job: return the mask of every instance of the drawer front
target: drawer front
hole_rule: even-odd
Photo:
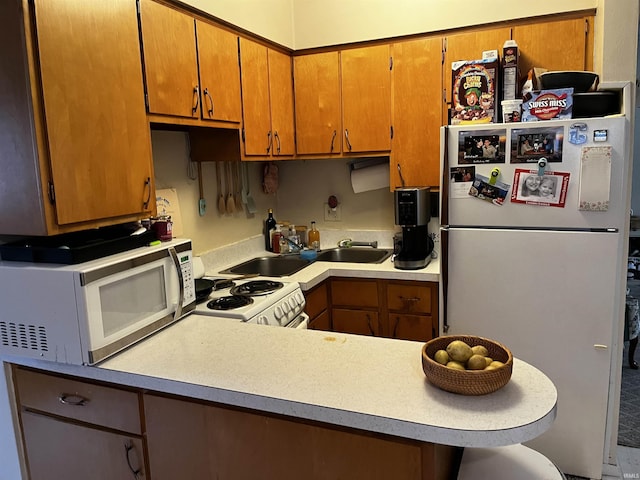
[[[396,284],[390,283],[387,287],[387,302],[389,311],[427,314],[431,314],[433,309],[432,304],[433,299],[437,298],[437,292],[433,286],[429,284]]]
[[[426,315],[396,314],[389,314],[389,327],[390,331],[389,336],[392,338],[415,341],[426,342],[437,336],[437,322],[433,317]]]
[[[92,424],[140,435],[141,431],[139,397],[137,393],[117,389],[54,376],[17,368],[15,372],[16,388],[20,405],[25,409],[48,413],[65,417]]]
[[[380,336],[380,327],[378,313],[374,311],[353,310],[332,308],[332,322],[334,332],[358,334],[373,336]]]
[[[348,280],[339,280],[333,279],[331,282],[331,302],[332,306],[350,306],[362,308],[377,308],[379,304],[378,297],[378,283],[374,280],[370,281]]]
[[[305,297],[306,303],[305,312],[313,319],[319,315],[322,311],[326,310],[328,306],[327,285],[325,282],[310,291],[305,293]]]

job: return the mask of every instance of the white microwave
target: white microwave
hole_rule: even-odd
[[[195,286],[193,273],[191,241],[178,239],[155,246],[147,246],[79,264],[67,265],[5,261],[0,262],[0,354],[45,359],[63,363],[93,365],[185,316],[195,308]]]

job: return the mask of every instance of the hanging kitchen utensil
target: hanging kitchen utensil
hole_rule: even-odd
[[[269,162],[264,165],[263,172],[263,190],[265,194],[269,194],[276,193],[278,189],[278,166],[273,162]]]
[[[226,202],[226,209],[227,213],[232,214],[235,212],[235,204],[233,196],[233,185],[232,166],[232,162],[226,161],[227,172],[228,190]]]
[[[216,173],[217,183],[218,197],[217,202],[218,206],[218,210],[220,214],[224,214],[226,212],[226,208],[225,199],[223,194],[222,181],[222,174],[220,166],[220,162],[216,162]]]
[[[247,197],[247,187],[246,168],[246,164],[242,164],[244,163],[240,161],[238,166],[242,185],[241,196],[242,202],[245,206],[246,205],[248,204]]]
[[[240,161],[235,161],[237,162],[233,162],[234,177],[235,183],[235,193],[234,197],[235,201],[236,211],[241,212],[243,211],[243,204],[241,196],[241,190],[240,167]]]
[[[247,163],[244,163],[244,171],[247,183],[247,210],[250,214],[254,214],[258,211],[254,200],[251,194],[250,189],[249,168]]]
[[[206,210],[206,201],[204,197],[203,190],[202,167],[201,162],[197,162],[198,177],[199,189],[199,215],[204,217]]]

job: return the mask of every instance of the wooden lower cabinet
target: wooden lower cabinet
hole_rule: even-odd
[[[152,480],[174,480],[178,478],[262,479],[269,480],[359,479],[430,480],[450,478],[455,462],[455,448],[313,423],[309,423],[287,418],[193,402],[189,400],[146,394],[144,400],[150,470]]]
[[[72,479],[110,480],[119,479],[146,478],[145,471],[143,442],[140,437],[79,425],[44,415],[26,411],[21,414],[25,450],[31,480]],[[134,471],[138,471],[138,477],[134,476]]]
[[[438,335],[438,284],[434,282],[340,278],[331,278],[330,285],[331,322],[333,331],[418,341],[427,341]]]
[[[328,291],[327,282],[325,281],[314,287],[309,291],[304,293],[306,302],[305,311],[309,317],[309,322],[308,329],[331,331],[331,320],[328,308]]]

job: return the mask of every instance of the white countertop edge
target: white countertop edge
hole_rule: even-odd
[[[341,426],[414,440],[461,447],[497,447],[520,443],[536,438],[547,430],[555,420],[557,412],[557,401],[545,416],[536,422],[518,427],[499,430],[466,430],[436,426],[427,426],[413,422],[282,399],[200,385],[107,369],[96,366],[91,367],[59,363],[42,360],[6,356],[1,359],[9,363],[82,378],[138,389],[147,390],[151,393],[170,394],[189,399],[207,401],[219,404],[286,416],[296,419],[312,420],[327,424]]]

